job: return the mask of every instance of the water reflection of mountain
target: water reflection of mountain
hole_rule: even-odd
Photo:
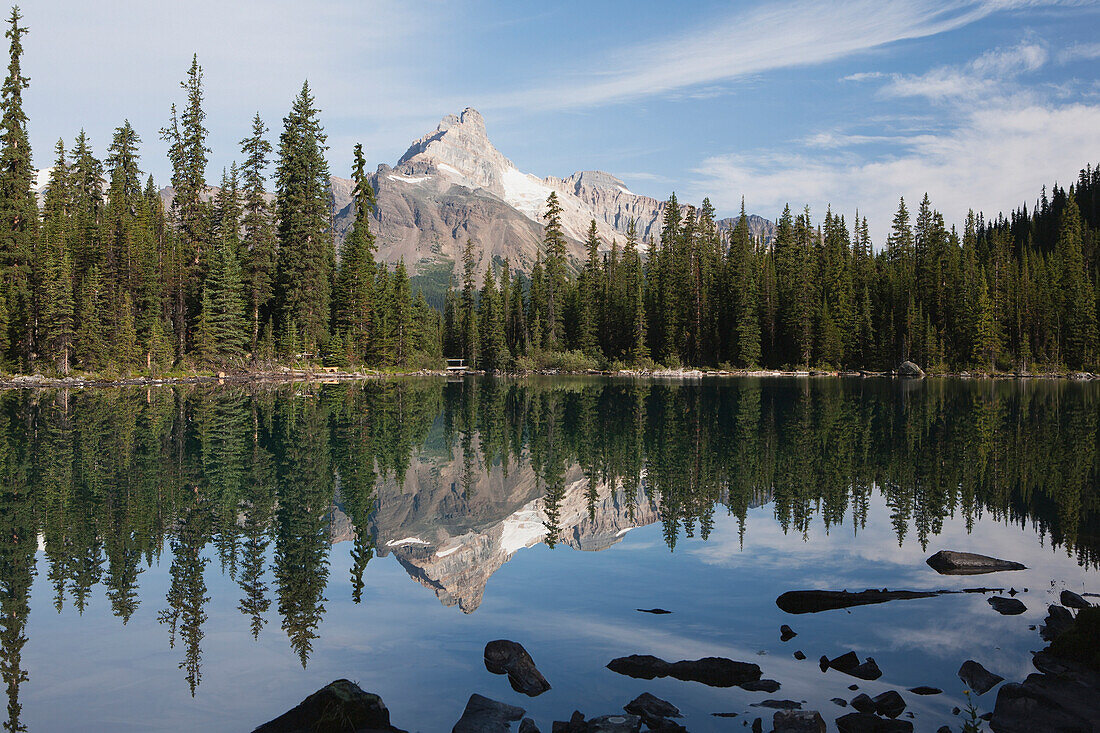
[[[546,541],[549,521],[543,502],[544,490],[530,465],[521,464],[506,473],[501,465],[476,473],[472,485],[463,487],[464,468],[460,459],[445,463],[428,460],[412,462],[403,485],[389,479],[379,487],[377,509],[366,531],[374,536],[379,558],[392,554],[410,576],[434,592],[446,606],[457,605],[464,613],[472,613],[480,605],[488,579],[517,551]],[[588,482],[578,466],[566,471],[564,493],[560,508],[558,543],[577,550],[600,551],[618,543],[628,530],[660,521],[659,511],[640,490],[631,498],[600,484],[595,501],[590,504]],[[333,515],[332,542],[355,540],[356,529],[337,505]]]
[[[731,515],[744,528],[748,509],[768,502],[781,529],[800,541],[816,525],[864,528],[872,495],[887,506],[896,540],[927,546],[950,516],[969,524],[990,519],[1031,527],[1051,546],[1095,567],[1100,549],[1100,385],[1064,382],[836,379],[657,381],[563,378],[520,380],[392,380],[330,386],[17,391],[0,393],[0,664],[9,697],[9,728],[18,729],[21,662],[34,576],[42,576],[50,601],[34,604],[35,612],[83,614],[94,594],[102,594],[122,624],[145,606],[154,609],[193,693],[200,683],[211,570],[237,584],[242,627],[256,637],[278,625],[305,666],[324,619],[326,598],[345,592],[358,604],[372,557],[391,554],[444,602],[468,612],[478,608],[489,576],[520,548],[538,542],[586,550],[607,547],[630,527],[654,523],[671,551],[684,536],[709,537],[717,511]],[[350,540],[351,576],[329,574],[333,535]],[[154,595],[141,586],[146,567],[168,567],[168,590]]]

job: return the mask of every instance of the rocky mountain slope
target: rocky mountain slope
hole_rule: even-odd
[[[579,171],[565,178],[540,177],[522,172],[490,142],[482,115],[470,107],[460,114],[446,116],[435,130],[415,140],[394,167],[382,164],[371,178],[379,203],[372,222],[382,260],[393,261],[403,258],[409,267],[421,271],[434,263],[458,262],[467,238],[473,239],[485,253],[480,262],[481,271],[494,259],[509,259],[512,265],[529,271],[542,240],[542,213],[551,190],[557,192],[563,208],[563,228],[570,241],[570,254],[579,261],[583,256],[583,244],[590,221],[594,219],[605,250],[614,238],[622,244],[630,219],[634,217],[640,239],[658,236],[665,203],[630,191],[622,181],[605,171]],[[351,182],[334,176],[332,182],[335,230],[341,242],[352,222]],[[754,215],[750,221],[755,235],[770,238],[774,226],[766,220]]]

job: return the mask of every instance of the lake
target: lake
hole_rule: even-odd
[[[1030,672],[1030,652],[1045,646],[1034,629],[1062,589],[1100,593],[1100,382],[721,377],[690,381],[547,377],[526,379],[396,379],[352,383],[4,392],[0,397],[0,667],[7,694],[7,730],[252,730],[334,679],[345,677],[382,696],[396,726],[412,731],[449,731],[473,692],[525,708],[544,732],[577,709],[589,716],[612,713],[645,690],[676,704],[691,731],[738,730],[759,715],[768,731],[773,710],[752,706],[766,699],[796,699],[831,720],[846,712],[828,700],[898,689],[921,730],[962,723],[950,711],[966,703],[956,670],[968,658],[1015,682]],[[604,668],[612,658],[638,653],[676,660],[715,656],[756,663],[783,687],[772,694],[668,679],[635,680]],[[982,594],[955,594],[801,615],[786,614],[775,603],[781,592],[804,589],[963,589],[978,586],[1015,588],[1028,611],[1001,617]],[[498,637],[523,643],[553,688],[535,699],[521,695],[482,664],[485,643]],[[937,575],[924,561],[939,548],[976,552],[1025,563],[1028,570],[970,577]],[[875,658],[884,675],[871,683],[820,668],[817,659],[850,651]],[[905,691],[918,684],[939,687],[944,693],[923,698]],[[981,712],[992,710],[996,689],[975,700]],[[780,642],[779,625],[790,624],[798,636]],[[673,611],[665,616],[635,611],[655,606]]]

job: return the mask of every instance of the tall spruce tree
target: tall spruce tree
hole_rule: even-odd
[[[328,166],[324,156],[326,136],[318,118],[318,112],[307,81],[295,99],[291,111],[284,120],[284,129],[280,137],[279,158],[276,174],[276,203],[278,246],[276,305],[284,335],[293,323],[303,350],[315,354],[327,340],[331,306],[330,302],[335,263],[335,254],[329,220],[329,180]]]
[[[23,364],[29,364],[34,345],[31,269],[37,237],[38,210],[35,195],[31,187],[35,176],[27,128],[28,119],[23,108],[23,90],[29,86],[29,79],[22,74],[21,59],[23,51],[22,38],[29,30],[20,24],[22,16],[18,6],[13,6],[9,18],[9,28],[4,34],[10,41],[8,71],[0,91],[0,282],[4,284],[8,326],[5,333],[0,333],[0,347]]]
[[[375,278],[377,267],[374,258],[376,247],[374,237],[370,229],[369,218],[375,205],[374,192],[366,173],[362,144],[355,145],[352,177],[354,184],[352,199],[355,217],[351,230],[345,240],[334,292],[335,324],[337,331],[344,334],[345,345],[357,360],[363,360],[369,351],[374,312],[377,307],[375,293]]]
[[[268,156],[272,151],[271,143],[265,137],[268,131],[258,112],[253,119],[251,136],[239,142],[244,159],[241,169],[242,187],[242,230],[241,249],[239,253],[247,295],[248,316],[251,322],[250,350],[256,360],[262,324],[271,320],[270,303],[273,296],[273,283],[275,271],[275,239],[272,224],[272,211],[266,199],[265,172],[269,164]]]
[[[564,348],[564,323],[566,272],[566,242],[561,220],[563,210],[556,193],[552,191],[547,199],[545,211],[543,215],[546,222],[544,227],[543,246],[545,258],[545,288],[546,344],[552,351]]]

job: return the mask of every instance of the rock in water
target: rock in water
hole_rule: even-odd
[[[715,687],[730,687],[757,680],[761,677],[760,667],[755,664],[735,661],[724,658],[710,657],[697,660],[684,660],[671,664],[659,658],[649,655],[633,655],[612,660],[606,667],[617,673],[640,679],[651,679],[670,676],[683,681],[694,681]]]
[[[987,599],[987,601],[1000,615],[1018,615],[1023,613],[1027,610],[1025,605],[1019,599],[994,596]]]
[[[495,674],[507,674],[510,684],[515,691],[534,697],[550,689],[550,685],[536,667],[531,657],[521,644],[507,640],[496,640],[488,643],[484,651],[484,660],[487,670]]]
[[[842,672],[848,672],[859,665],[859,659],[853,650],[848,652],[828,661],[828,666]]]
[[[900,694],[894,690],[890,690],[872,698],[876,712],[889,718],[897,718],[906,709],[906,704]]]
[[[1060,597],[1060,601],[1063,606],[1080,610],[1088,608],[1092,605],[1080,595],[1067,589],[1061,592]]]
[[[910,693],[924,696],[941,694],[942,690],[938,688],[923,685],[908,689]]]
[[[530,718],[523,718],[520,723],[518,733],[541,733],[534,721]]]
[[[969,659],[963,663],[958,672],[958,676],[969,689],[980,696],[1005,679],[988,671],[978,662]]]
[[[773,727],[774,733],[826,733],[827,729],[825,722],[818,711],[783,710],[775,713],[773,719]]]
[[[789,625],[783,624],[780,628],[781,638],[782,643],[788,641],[798,635],[793,630]]]
[[[669,675],[670,664],[664,660],[651,655],[629,655],[631,656],[617,658],[608,663],[607,668],[617,673],[634,678],[650,680],[659,677],[665,677]]]
[[[682,717],[679,709],[674,705],[647,692],[642,694],[623,707],[626,712],[640,717],[651,730],[658,727],[660,722],[667,718]]]
[[[903,361],[898,367],[897,371],[899,377],[914,378],[922,378],[925,376],[925,372],[917,365],[911,361]]]
[[[1027,567],[1020,563],[998,559],[978,554],[952,551],[942,549],[927,559],[927,564],[939,573],[947,575],[959,575],[982,574],[1002,571],[1023,570]]]
[[[337,726],[349,726],[355,730],[368,729],[374,731],[404,733],[390,724],[389,713],[381,698],[377,695],[365,692],[355,684],[345,679],[338,679],[304,699],[299,705],[280,716],[256,728],[253,733],[305,733],[317,730],[327,730]]]
[[[738,686],[747,691],[759,691],[771,693],[779,690],[781,686],[778,681],[770,679],[761,679],[742,683]]]
[[[815,613],[823,611],[902,600],[936,597],[940,593],[933,591],[894,591],[874,589],[859,592],[816,590],[789,591],[782,594],[776,599],[776,605],[782,610],[791,614]]]
[[[659,615],[671,614],[672,612],[668,610],[662,608],[642,609],[640,608],[635,611],[652,614]]]
[[[793,655],[795,659],[801,661],[806,659],[805,653],[800,650],[796,650]]]
[[[1030,674],[1022,684],[1008,683],[999,688],[990,727],[998,733],[1030,733],[1034,731],[1096,731],[1100,729],[1100,674],[1081,665],[1055,657],[1048,651],[1041,651],[1034,655],[1033,663],[1043,674]]]
[[[840,733],[912,733],[913,725],[908,721],[884,719],[873,714],[856,712],[847,714],[836,719],[835,723]]]
[[[588,720],[585,729],[586,733],[638,733],[641,728],[641,718],[634,715],[623,715],[619,714],[601,716]]]
[[[508,733],[512,721],[520,720],[524,715],[524,709],[489,699],[478,694],[473,694],[469,699],[462,716],[452,729],[452,733]]]
[[[1048,608],[1048,615],[1044,620],[1044,624],[1040,630],[1041,637],[1046,641],[1051,642],[1059,636],[1073,627],[1074,620],[1072,614],[1064,607],[1052,604]]]
[[[875,711],[875,702],[865,693],[860,693],[850,701],[851,706],[858,712],[865,713],[870,713]]]

